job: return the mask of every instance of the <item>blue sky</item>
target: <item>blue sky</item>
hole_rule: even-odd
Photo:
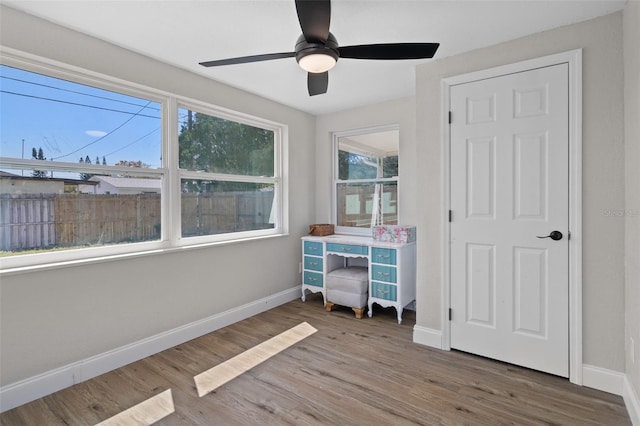
[[[92,163],[104,156],[108,165],[112,165],[122,160],[142,162],[152,167],[161,167],[161,134],[160,105],[155,102],[77,84],[0,65],[0,156],[16,158],[31,158],[32,148],[42,148],[46,159],[68,162],[79,162],[80,158],[90,157]]]

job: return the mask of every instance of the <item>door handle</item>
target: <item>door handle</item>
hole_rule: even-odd
[[[537,238],[550,238],[553,240],[557,241],[562,239],[563,238],[563,234],[560,231],[554,230],[547,236],[537,236]]]

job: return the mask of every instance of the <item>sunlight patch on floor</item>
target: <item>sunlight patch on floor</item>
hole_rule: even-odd
[[[228,382],[275,355],[291,346],[318,331],[306,322],[302,323],[270,339],[265,341],[226,361],[198,375],[194,376],[194,379],[199,396],[201,397],[211,392],[220,386]]]
[[[171,389],[165,391],[138,404],[96,425],[97,426],[148,426],[162,419],[175,411]]]

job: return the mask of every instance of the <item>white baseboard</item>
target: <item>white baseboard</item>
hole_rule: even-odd
[[[439,349],[443,349],[442,334],[440,330],[431,329],[426,327],[415,325],[413,329],[413,341],[414,343],[432,347]]]
[[[224,327],[293,300],[300,297],[300,286],[292,288],[209,317],[112,350],[35,376],[0,388],[0,413],[105,373]]]
[[[629,415],[631,420],[632,425],[636,426],[640,426],[640,399],[638,395],[632,386],[629,380],[628,376],[625,375],[623,383],[623,390],[622,395]]]
[[[617,395],[621,396],[623,391],[623,384],[625,377],[624,373],[614,371],[590,365],[583,364],[582,370],[583,378],[583,386],[592,388]]]

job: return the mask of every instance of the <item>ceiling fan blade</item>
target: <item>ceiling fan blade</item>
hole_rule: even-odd
[[[275,53],[269,54],[255,55],[240,57],[225,59],[202,62],[198,63],[203,66],[208,67],[228,65],[239,64],[263,61],[286,58],[295,57],[295,52],[285,52],[281,53]]]
[[[328,86],[328,71],[323,73],[308,73],[308,91],[310,96],[312,96],[326,93]]]
[[[307,42],[320,42],[324,43],[327,39],[329,35],[329,31],[331,12],[331,4],[330,0],[296,0],[295,3],[299,22],[304,36]]]
[[[439,47],[439,43],[390,43],[386,44],[379,44],[359,45],[339,47],[339,54],[340,58],[362,59],[383,60],[395,60],[432,58]]]

